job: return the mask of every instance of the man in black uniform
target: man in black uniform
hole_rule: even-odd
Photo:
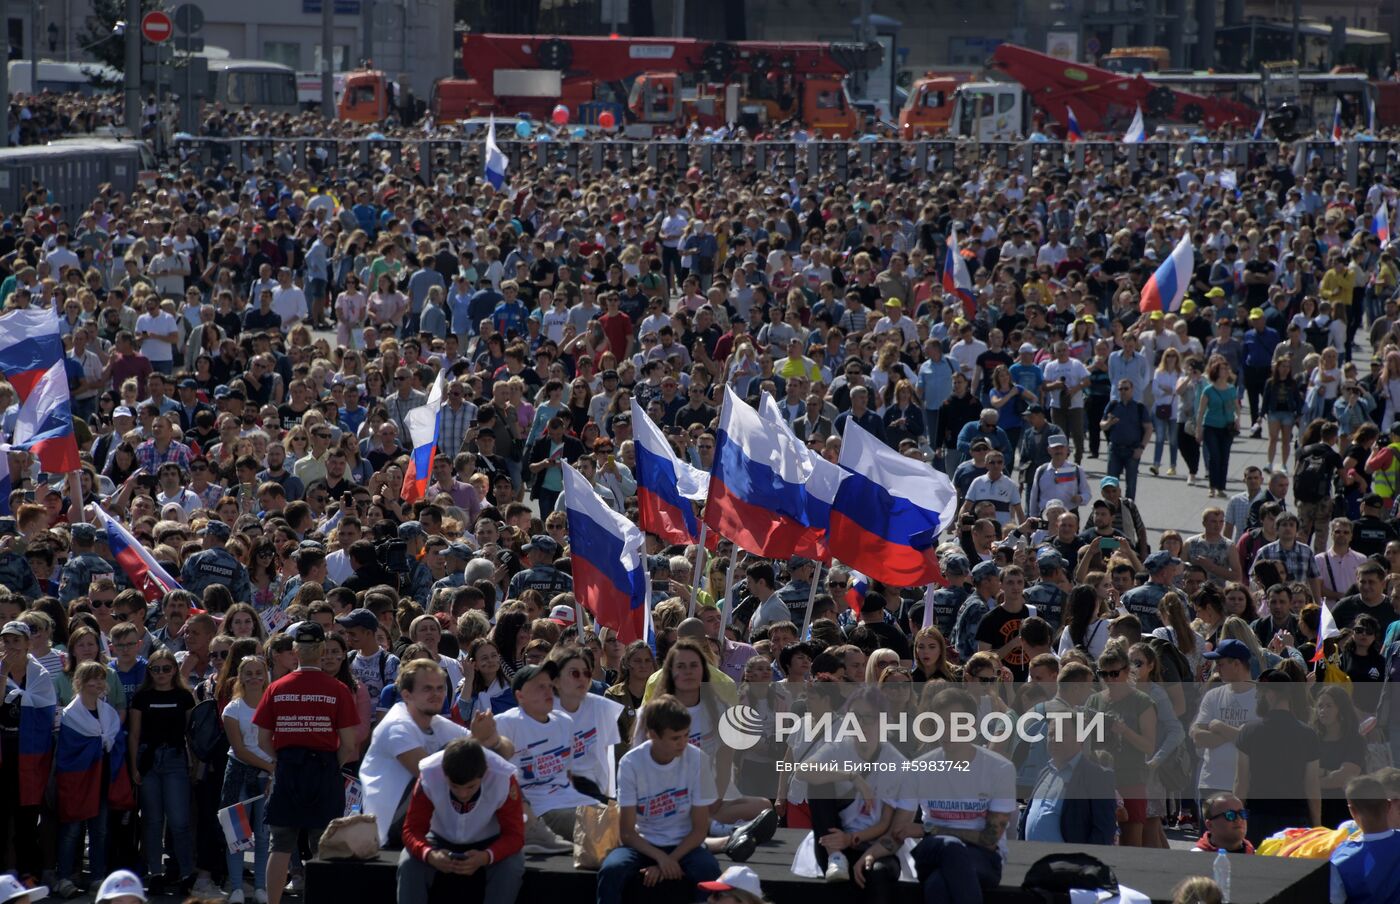
[[[544,597],[547,604],[558,593],[572,592],[573,586],[571,577],[554,567],[553,562],[559,551],[559,544],[549,535],[535,535],[523,549],[530,567],[516,574],[511,580],[508,590],[509,598],[518,598],[525,589],[537,589]]]

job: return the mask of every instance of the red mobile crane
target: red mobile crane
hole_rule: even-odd
[[[850,136],[858,129],[858,115],[844,87],[847,73],[879,64],[880,45],[808,42],[726,42],[689,39],[468,34],[463,40],[463,65],[468,78],[438,80],[429,105],[438,123],[494,114],[500,118],[525,112],[538,121],[547,121],[556,105],[567,106],[573,122],[591,126],[605,110],[612,113],[617,123],[638,132],[683,130],[693,123],[712,128],[731,122],[759,130],[767,123],[794,120],[821,135]]]
[[[1090,133],[1125,129],[1140,105],[1148,122],[1161,121],[1216,128],[1229,124],[1253,126],[1258,111],[1235,101],[1192,94],[1150,81],[1141,74],[1123,74],[1089,65],[1063,60],[1005,42],[994,49],[988,67],[1004,73],[1018,83],[984,82],[956,85],[947,79],[928,78],[916,82],[900,115],[900,127],[907,132],[949,131],[955,134],[987,140],[1026,136],[1033,128],[1032,115],[1067,125],[1067,109],[1072,109],[1081,128]]]

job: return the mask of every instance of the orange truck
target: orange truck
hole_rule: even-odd
[[[877,65],[883,52],[879,45],[813,42],[724,42],[691,39],[470,34],[463,39],[464,79],[439,79],[428,106],[438,123],[491,115],[505,117],[527,114],[537,121],[547,121],[558,104],[570,109],[570,123],[595,127],[603,113],[611,113],[618,127],[636,136],[682,132],[693,124],[703,127],[738,125],[760,132],[770,124],[793,122],[823,136],[850,137],[863,125],[845,86],[847,73]]]

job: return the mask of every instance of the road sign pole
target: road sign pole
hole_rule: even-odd
[[[140,0],[126,0],[126,11],[124,91],[126,125],[133,138],[140,140],[141,134],[141,113],[142,109],[141,96],[141,36],[136,24],[141,20]]]

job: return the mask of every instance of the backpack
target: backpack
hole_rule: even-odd
[[[1320,444],[1302,449],[1297,458],[1293,480],[1295,500],[1300,503],[1316,503],[1330,497],[1335,480],[1335,468],[1329,465],[1325,449]]]
[[[374,655],[377,657],[378,671],[381,689],[386,686],[387,664],[388,655],[385,650],[380,650]],[[351,651],[349,655],[349,660],[351,664],[359,658],[359,651]]]
[[[229,749],[229,743],[225,733],[217,700],[210,698],[196,704],[191,711],[188,734],[188,742],[191,751],[200,762],[208,763]]]
[[[1070,890],[1108,890],[1116,893],[1119,887],[1117,878],[1112,868],[1097,858],[1085,853],[1066,852],[1046,855],[1033,863],[1028,869],[1022,884],[1022,888],[1037,894],[1040,899],[1049,902],[1070,901]]]
[[[1320,326],[1313,320],[1308,322],[1304,330],[1305,342],[1320,353],[1328,344],[1328,336],[1329,330],[1327,326]]]

